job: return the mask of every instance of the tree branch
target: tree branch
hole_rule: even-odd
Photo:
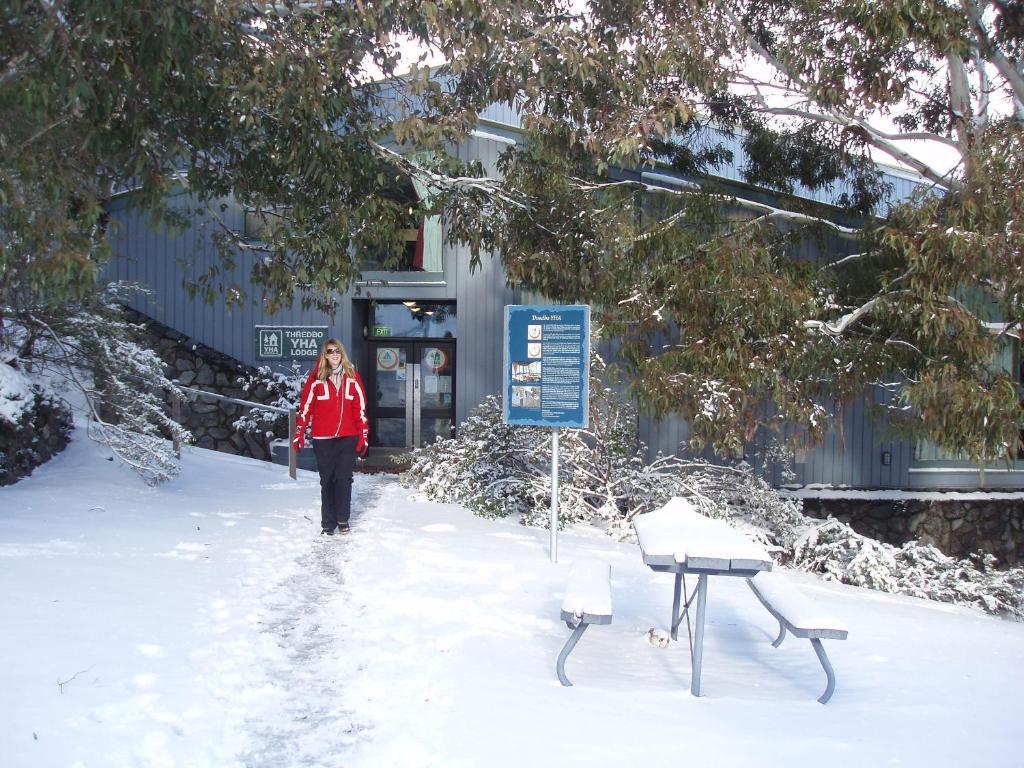
[[[407,173],[428,185],[440,189],[448,188],[474,189],[488,193],[514,207],[529,211],[532,207],[523,200],[516,199],[506,193],[503,182],[489,177],[455,177],[437,173],[424,168],[400,153],[371,140],[370,144],[380,157],[397,165]]]
[[[844,127],[852,125],[862,128],[871,135],[890,142],[909,141],[933,141],[959,150],[959,144],[954,140],[942,135],[925,131],[909,132],[896,134],[885,132],[871,126],[863,120],[857,119],[851,122],[845,120],[834,114],[824,114],[790,106],[786,107],[775,107],[763,102],[758,112],[780,116],[792,116],[812,121],[825,122]]]
[[[638,181],[620,181],[604,183],[596,183],[574,178],[572,180],[579,191],[601,191],[617,187],[638,188],[645,191],[656,191],[681,197],[686,196],[700,196],[705,199],[723,203],[734,204],[744,208],[762,212],[761,218],[779,219],[802,223],[813,223],[827,226],[839,234],[848,237],[861,237],[861,229],[842,226],[825,218],[779,208],[755,201],[724,195],[707,193],[697,190],[683,188],[671,189]],[[685,211],[679,211],[659,224],[669,225],[685,217]],[[650,235],[646,233],[640,239]]]
[[[946,56],[948,71],[950,104],[953,117],[953,125],[957,136],[958,146],[961,156],[965,158],[969,156],[973,121],[973,117],[970,99],[970,90],[965,66],[959,55],[951,51]]]
[[[855,253],[857,254],[852,254],[830,263],[823,265],[819,271],[823,271],[836,268],[860,259],[868,255],[867,253]]]
[[[993,40],[985,26],[978,3],[974,0],[961,0],[961,6],[968,17],[978,38],[978,42],[981,56],[987,61],[991,63],[1005,80],[1011,89],[1017,102],[1024,103],[1024,74],[1017,70],[1012,62],[1006,58],[997,42]]]
[[[837,124],[861,128],[867,136],[870,144],[899,162],[913,169],[940,187],[951,190],[961,189],[962,184],[948,174],[944,174],[897,146],[882,133],[859,117],[832,109],[824,109],[824,113],[830,116]],[[810,93],[809,84],[797,73],[793,72],[780,60],[772,54],[757,41],[729,4],[720,1],[715,4],[732,22],[736,29],[740,31],[751,50],[761,57],[781,75],[800,86],[805,94]],[[757,97],[763,100],[763,96]]]
[[[877,305],[881,298],[876,296],[852,312],[845,315],[834,323],[818,320],[804,320],[804,327],[810,330],[816,330],[833,337],[839,337],[852,325],[869,313]]]

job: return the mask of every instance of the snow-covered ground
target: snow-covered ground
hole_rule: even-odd
[[[195,449],[186,452],[182,476],[162,487],[148,488],[78,432],[66,452],[13,487],[0,488],[0,767],[9,768],[160,766],[369,768],[671,765],[1024,766],[1019,720],[1024,698],[1024,626],[965,609],[827,583],[795,573],[803,589],[847,621],[850,638],[826,643],[838,676],[837,692],[827,707],[816,703],[825,679],[808,642],[793,638],[773,649],[776,626],[741,579],[711,579],[702,698],[692,698],[686,639],[662,649],[648,644],[647,630],[667,623],[673,581],[642,566],[638,549],[586,528],[560,535],[558,565],[548,562],[548,532],[476,518],[461,508],[416,501],[391,478],[358,476],[353,535],[319,538],[317,478],[309,472],[292,482],[282,467]],[[575,687],[560,687],[553,666],[568,632],[558,616],[569,563],[583,555],[611,562],[614,624],[589,629],[566,665]]]

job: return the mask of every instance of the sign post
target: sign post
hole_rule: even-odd
[[[559,430],[556,426],[552,431],[552,467],[550,525],[550,544],[549,549],[551,562],[556,563],[557,559],[558,500],[559,496]]]
[[[559,428],[587,428],[589,415],[590,307],[585,305],[540,306],[524,305],[507,305],[505,309],[504,342],[503,401],[504,422],[511,425],[547,426],[552,428],[551,561],[557,562],[558,494]]]

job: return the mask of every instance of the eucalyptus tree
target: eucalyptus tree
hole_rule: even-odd
[[[241,296],[222,281],[243,248],[259,249],[251,277],[271,310],[299,298],[330,308],[334,293],[359,275],[360,254],[371,248],[397,254],[409,203],[390,194],[397,173],[418,175],[439,192],[421,214],[444,209],[449,237],[468,242],[475,260],[490,248],[500,252],[510,277],[554,297],[594,302],[634,371],[641,400],[657,412],[675,411],[691,419],[696,440],[734,451],[760,424],[789,420],[811,440],[826,426],[819,396],[854,397],[872,383],[899,391],[891,418],[977,459],[1015,450],[1019,407],[1012,376],[990,363],[1020,330],[1021,308],[1022,14],[1020,3],[999,0],[860,2],[725,0],[348,0],[336,2],[50,0],[11,0],[0,13],[0,321],[22,329],[17,354],[30,358],[38,316],[88,298],[107,250],[103,201],[122,188],[172,226],[183,213],[166,201],[179,188],[213,221],[229,196],[267,219],[266,236],[256,245],[221,226],[222,262],[192,285],[208,295]],[[506,153],[501,181],[455,163],[444,151],[473,127],[480,108],[500,100],[518,104],[529,139]],[[875,161],[896,160],[926,180],[919,197],[890,207]],[[403,45],[440,51],[449,64],[397,77]],[[691,183],[664,188],[616,169],[666,164]],[[913,150],[920,141],[944,147],[955,159],[951,171]],[[716,171],[737,161],[747,188],[716,182]],[[807,258],[809,240],[821,255]]]
[[[229,196],[270,218],[257,276],[271,305],[290,300],[297,284],[320,299],[359,271],[348,255],[351,244],[392,236],[399,206],[382,193],[393,165],[377,148],[398,114],[409,114],[409,99],[400,89],[383,90],[374,83],[393,74],[399,61],[400,37],[416,33],[413,3],[313,3],[204,0],[110,3],[97,0],[13,1],[0,9],[0,191],[4,306],[12,305],[12,295],[29,290],[35,302],[60,302],[92,290],[97,266],[105,256],[103,204],[113,193],[131,188],[134,201],[174,224],[174,212],[167,204],[169,192],[183,188],[211,215],[218,214],[218,201]]]
[[[531,140],[505,157],[506,182],[524,196],[504,208],[490,231],[511,276],[555,297],[596,302],[604,325],[622,340],[642,401],[657,412],[681,412],[693,425],[694,442],[736,452],[760,425],[797,424],[796,439],[817,439],[828,424],[822,394],[846,401],[873,385],[890,390],[889,422],[975,459],[1011,457],[1018,451],[1020,410],[1012,355],[1024,316],[1021,244],[1024,183],[1024,5],[1000,0],[903,0],[885,3],[851,0],[592,0],[584,4],[551,4],[472,59],[456,61],[467,94],[476,89],[521,104]],[[893,205],[877,163],[896,163],[922,178],[917,195]],[[690,182],[662,189],[621,170],[646,164],[671,167]],[[727,185],[716,174],[731,162],[740,165],[741,179]]]
[[[125,0],[9,0],[0,11],[0,362],[27,370],[60,361],[68,379],[78,384],[97,420],[109,409],[103,399],[149,398],[138,384],[112,379],[126,367],[163,386],[158,365],[130,366],[116,358],[131,347],[94,338],[99,327],[127,344],[130,327],[112,316],[106,324],[96,317],[114,311],[98,280],[108,253],[106,202],[115,194],[130,191],[133,202],[170,227],[199,214],[218,222],[224,201],[231,198],[267,219],[266,237],[256,246],[226,226],[220,226],[221,261],[192,280],[191,287],[219,301],[242,297],[224,278],[244,248],[259,248],[251,272],[261,298],[271,310],[300,298],[330,308],[332,297],[359,273],[358,255],[370,244],[391,253],[399,251],[397,222],[408,215],[408,205],[388,194],[398,169],[382,142],[392,134],[395,116],[411,117],[424,107],[430,96],[376,84],[395,73],[403,39],[421,37],[432,24],[430,7],[410,2],[264,2],[260,0]],[[190,204],[183,208],[170,198],[180,191]],[[150,400],[138,412],[156,413]],[[154,415],[152,429],[168,427]],[[444,173],[444,159],[439,157],[434,169]]]

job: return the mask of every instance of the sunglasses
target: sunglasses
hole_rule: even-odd
[[[336,348],[331,348],[326,350],[326,354],[331,355],[337,354],[341,354],[340,350]]]

